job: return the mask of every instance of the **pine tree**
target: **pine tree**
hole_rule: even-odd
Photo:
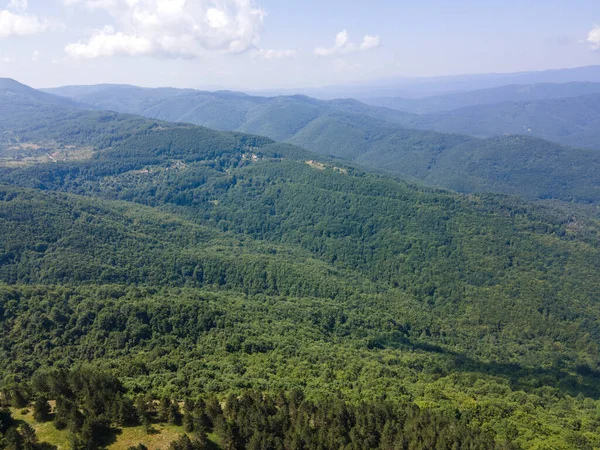
[[[181,414],[179,406],[177,402],[171,401],[171,402],[168,409],[168,423],[174,425],[181,425]]]
[[[12,406],[19,408],[23,408],[27,406],[29,402],[26,397],[22,390],[17,385],[10,391],[9,396]]]
[[[0,435],[4,434],[9,428],[13,425],[14,421],[10,412],[8,409],[0,409]]]
[[[9,450],[22,450],[24,442],[23,438],[16,427],[10,427],[5,433],[2,441],[4,449]]]
[[[185,432],[190,433],[194,431],[194,405],[191,400],[187,399],[184,403],[183,426]]]
[[[152,409],[148,401],[143,395],[139,395],[136,399],[136,403],[135,406],[139,420],[147,434],[150,434],[152,430],[152,423],[151,419],[152,415]]]
[[[129,450],[148,450],[148,449],[145,445],[140,443],[136,446],[132,446],[127,449]]]
[[[24,450],[32,450],[36,448],[37,442],[37,438],[35,430],[27,423],[22,423],[18,430],[22,438],[22,444]]]
[[[165,396],[160,400],[160,401],[157,420],[161,423],[167,423],[169,419],[169,416],[171,408],[171,403],[172,403],[171,399]]]
[[[33,415],[34,419],[38,422],[47,422],[50,418],[51,409],[50,405],[45,397],[39,396],[34,403],[33,410]]]

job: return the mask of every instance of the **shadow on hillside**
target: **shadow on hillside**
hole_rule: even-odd
[[[122,434],[122,430],[118,428],[111,428],[109,432],[103,436],[101,442],[99,443],[99,447],[102,448],[107,448],[116,443],[117,439],[120,434]]]
[[[575,397],[580,394],[595,399],[600,399],[600,371],[591,368],[583,365],[567,368],[547,368],[525,367],[516,363],[486,362],[469,357],[465,354],[452,351],[437,345],[419,342],[414,342],[404,338],[402,342],[386,343],[390,345],[377,346],[377,348],[393,347],[400,348],[409,348],[413,350],[439,354],[447,358],[437,369],[437,373],[463,372],[468,373],[479,373],[504,378],[508,380],[512,389],[530,392],[546,386],[557,389],[566,394]]]
[[[524,367],[518,364],[512,363],[484,362],[470,358],[464,355],[459,355],[454,358],[454,370],[465,372],[476,372],[505,378],[509,380],[513,390],[521,390],[528,392],[546,386],[558,389],[564,393],[574,397],[580,394],[595,399],[600,399],[600,373],[584,366],[579,366],[571,370],[556,368],[549,369]]]
[[[37,442],[34,447],[38,450],[57,450],[58,448],[57,446],[46,442]],[[32,425],[25,420],[21,419],[13,419],[14,423],[14,425],[18,428],[19,428],[24,425],[28,425],[30,426]],[[19,447],[22,448],[30,448],[28,447]],[[2,442],[0,442],[0,445],[2,445]],[[5,447],[7,448],[12,448],[10,447]],[[4,448],[4,447],[0,447],[0,448]]]

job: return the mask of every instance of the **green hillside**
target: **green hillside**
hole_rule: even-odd
[[[579,434],[564,433],[560,405],[578,395],[582,403],[570,403],[569,420],[591,421],[585,406],[596,397],[598,313],[595,308],[597,292],[598,225],[550,211],[491,197],[467,199],[447,193],[419,191],[383,178],[315,169],[301,162],[262,161],[234,172],[238,182],[225,191],[205,188],[218,200],[184,208],[166,207],[205,224],[211,232],[146,207],[5,187],[1,206],[4,241],[4,268],[18,267],[19,286],[5,288],[3,305],[6,360],[14,361],[4,371],[22,377],[51,367],[71,367],[72,361],[88,362],[122,377],[129,389],[180,396],[237,391],[247,388],[271,391],[300,387],[316,398],[335,388],[347,398],[364,401],[382,396],[392,401],[415,400],[420,406],[447,413],[457,407],[475,426],[489,416],[487,428],[531,448],[549,441],[567,448],[572,439],[595,439],[593,429],[586,425]],[[232,244],[221,234],[225,229],[237,236],[249,236],[262,242]],[[96,283],[123,282],[115,276],[121,271],[132,278],[124,285],[100,286]],[[548,409],[542,414],[526,406],[541,400]],[[38,285],[65,281],[85,286],[59,287]],[[548,427],[542,434],[528,424],[534,419]],[[99,272],[87,258],[110,266]],[[273,264],[256,255],[264,247]],[[140,182],[139,195],[153,190]],[[169,317],[173,324],[165,328],[160,317]],[[496,408],[514,411],[497,415]]]

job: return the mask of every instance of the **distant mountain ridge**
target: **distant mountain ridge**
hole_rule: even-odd
[[[537,137],[570,146],[600,150],[600,93],[573,97],[517,102],[511,101],[493,104],[469,106],[448,112],[403,117],[399,122],[406,127],[443,132],[462,133],[484,138],[496,136],[524,134]]]
[[[600,83],[586,82],[571,82],[567,83],[549,83],[521,85],[517,84],[486,89],[440,95],[415,99],[413,98],[389,97],[362,99],[365,103],[375,106],[384,107],[401,111],[422,114],[450,111],[465,107],[494,104],[508,102],[525,102],[581,96],[600,93]]]
[[[573,147],[599,149],[600,143],[600,83],[574,83],[563,84],[510,85],[499,88],[413,100],[409,99],[379,99],[379,103],[392,108],[369,105],[352,99],[320,100],[304,96],[258,97],[228,91],[212,92],[163,88],[157,89],[104,85],[100,86],[56,88],[48,91],[99,108],[142,115],[163,120],[187,122],[223,130],[231,130],[265,135],[276,140],[293,142],[306,141],[304,128],[312,122],[325,116],[360,115],[406,128],[464,134],[481,138],[509,135],[529,135]],[[312,146],[313,151],[329,154],[334,153]],[[397,110],[403,108],[414,112]]]
[[[390,97],[402,97],[416,99],[447,94],[494,88],[510,85],[525,85],[545,83],[600,82],[600,64],[581,67],[510,73],[468,74],[426,77],[388,77],[380,80],[369,82],[360,82],[339,86],[329,86],[317,88],[291,89],[283,89],[252,92],[256,95],[267,95],[271,96],[300,94],[325,99],[352,97],[362,100],[373,98]]]
[[[38,90],[34,89],[15,80],[8,78],[0,78],[0,92],[3,98],[8,98],[9,97],[27,101],[41,102],[59,106],[78,108],[87,108],[91,109],[91,107],[82,103],[76,101],[66,96],[60,96],[54,95]]]

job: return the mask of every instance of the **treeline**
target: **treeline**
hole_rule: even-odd
[[[209,449],[215,446],[208,438],[208,432],[216,435],[223,450],[255,450],[346,449],[351,450],[374,449],[482,449],[517,449],[516,444],[496,444],[493,435],[476,429],[458,415],[450,416],[419,409],[416,405],[385,402],[350,404],[337,397],[309,400],[298,390],[276,394],[249,391],[222,399],[213,396],[185,400],[163,397],[158,399],[142,394],[134,398],[129,396],[118,379],[102,372],[81,369],[69,371],[54,371],[36,375],[26,386],[13,386],[2,391],[4,406],[32,407],[36,422],[52,421],[57,430],[68,430],[72,448],[90,450],[102,447],[114,428],[142,425],[148,434],[156,422],[183,425],[186,435],[171,444],[171,449]],[[15,426],[8,411],[4,409],[0,414],[0,433],[3,437],[3,448],[14,450],[38,448],[35,434],[29,425]],[[55,401],[55,407],[51,408],[48,399]]]

